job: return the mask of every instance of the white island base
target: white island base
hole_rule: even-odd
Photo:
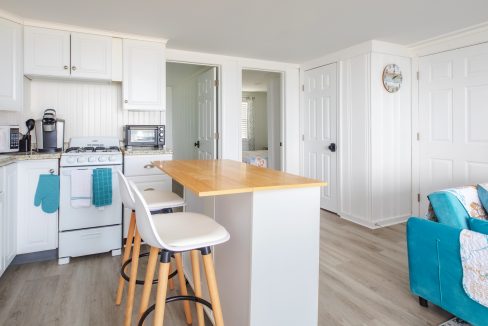
[[[213,217],[228,230],[231,236],[229,241],[215,248],[214,255],[218,286],[221,299],[225,324],[229,326],[316,326],[318,322],[319,256],[320,226],[320,187],[306,187],[258,191],[209,197],[199,197],[185,188],[185,198],[187,202],[187,211],[199,212]],[[189,283],[193,285],[192,273],[189,255],[185,255],[185,270]],[[207,299],[206,285],[204,285],[204,292]],[[212,320],[210,310],[206,312]]]

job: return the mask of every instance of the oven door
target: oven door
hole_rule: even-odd
[[[118,182],[117,170],[122,170],[122,166],[108,166],[64,167],[60,167],[60,197],[59,220],[59,230],[64,231],[112,225],[118,225],[122,223],[122,205],[120,197]],[[94,206],[79,208],[73,208],[71,205],[71,171],[79,169],[84,170],[88,169],[93,170],[97,168],[112,168],[112,205],[97,208]]]
[[[158,145],[158,131],[156,127],[138,127],[134,128],[128,128],[126,138],[126,144],[129,146],[143,146],[154,147]]]

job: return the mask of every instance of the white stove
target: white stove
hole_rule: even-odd
[[[119,255],[121,251],[122,237],[122,204],[119,192],[117,171],[122,171],[123,156],[119,148],[119,141],[117,137],[76,137],[70,139],[68,149],[61,155],[60,164],[60,197],[59,220],[59,248],[58,252],[59,264],[69,263],[71,257],[75,257],[111,251],[113,255]],[[72,175],[81,173],[85,175],[82,183],[86,189],[87,181],[91,188],[93,171],[100,168],[112,170],[112,205],[97,207],[93,206],[91,198],[82,205],[74,204],[78,197],[71,195],[74,188],[80,187],[80,180],[72,182]],[[93,196],[93,189],[88,192]]]
[[[88,166],[111,165],[121,165],[123,160],[121,152],[119,148],[119,141],[117,137],[100,137],[96,138],[92,137],[75,137],[70,139],[68,149],[61,155],[60,166]]]

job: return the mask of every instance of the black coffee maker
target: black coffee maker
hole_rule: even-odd
[[[42,152],[59,152],[64,150],[64,131],[65,121],[61,119],[57,118],[55,109],[45,109],[42,119],[35,120],[36,137],[36,141],[37,151]]]

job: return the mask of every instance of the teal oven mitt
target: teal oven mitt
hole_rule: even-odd
[[[42,210],[46,213],[53,213],[57,211],[59,207],[60,189],[60,180],[58,175],[44,174],[39,176],[39,178],[35,196],[34,200],[34,204],[36,207],[41,205]]]

